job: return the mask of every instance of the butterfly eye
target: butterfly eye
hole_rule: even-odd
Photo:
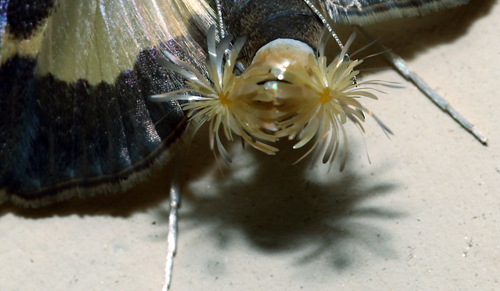
[[[265,143],[279,140],[276,136],[263,130],[267,125],[265,120],[251,110],[251,105],[266,100],[272,100],[258,83],[271,77],[270,69],[247,68],[239,77],[235,72],[236,59],[244,43],[244,38],[238,39],[230,49],[228,49],[232,36],[227,36],[216,45],[215,36],[215,26],[209,30],[207,39],[209,54],[207,62],[208,79],[193,67],[171,54],[164,52],[166,59],[160,60],[160,65],[178,73],[184,77],[189,88],[152,96],[152,100],[161,101],[184,100],[195,102],[184,103],[183,108],[191,119],[199,123],[198,127],[207,122],[209,123],[209,131],[211,150],[217,150],[227,164],[231,163],[231,158],[224,147],[220,138],[220,131],[230,141],[234,141],[234,135],[239,136],[249,144],[259,150],[268,154],[275,154],[278,149]]]
[[[287,137],[291,140],[298,139],[293,149],[298,149],[312,143],[309,149],[297,162],[316,151],[311,163],[315,164],[320,160],[331,165],[343,140],[343,152],[341,170],[343,170],[347,156],[348,144],[346,134],[343,126],[348,119],[354,123],[364,132],[362,124],[365,119],[363,112],[371,112],[361,104],[360,98],[378,99],[374,93],[373,85],[378,85],[383,83],[378,81],[354,82],[359,72],[355,69],[363,60],[349,60],[346,53],[356,34],[353,34],[339,55],[329,63],[323,53],[316,54],[309,46],[299,41],[288,39],[275,40],[259,50],[256,55],[254,62],[264,63],[270,66],[276,80],[268,84],[269,90],[275,91],[276,107],[273,121],[276,125],[275,136],[280,137]],[[387,127],[380,122],[381,127],[388,133],[392,133]],[[322,47],[318,50],[322,52],[326,49]]]

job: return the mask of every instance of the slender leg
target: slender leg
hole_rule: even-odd
[[[340,39],[328,22],[324,16],[322,12],[317,9],[315,4],[310,0],[304,0],[304,1],[315,14],[316,14],[323,24],[327,29],[331,35],[335,40],[340,48],[342,50],[344,46]]]
[[[217,13],[217,18],[219,29],[219,41],[223,39],[225,36],[225,32],[223,20],[222,15],[222,8],[220,0],[215,0]]]
[[[487,145],[487,138],[482,135],[475,127],[474,125],[458,112],[442,97],[428,85],[417,75],[409,69],[405,61],[399,56],[387,49],[384,45],[379,42],[375,42],[382,52],[384,50],[384,55],[388,60],[397,70],[402,76],[411,81],[430,99],[440,108],[447,113],[456,121],[479,140],[483,145]],[[369,40],[373,40],[373,38],[367,31],[360,27],[357,27],[359,31],[365,35]]]
[[[164,281],[162,288],[162,291],[167,291],[170,287],[172,276],[173,265],[174,257],[176,253],[177,243],[177,237],[178,227],[177,223],[178,217],[178,210],[180,202],[179,180],[180,164],[179,159],[177,159],[176,168],[176,172],[172,184],[170,191],[170,204],[169,223],[167,244],[168,245],[165,270]]]

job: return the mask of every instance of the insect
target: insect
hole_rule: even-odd
[[[195,59],[200,62],[204,61],[205,57],[201,52],[200,54],[204,56],[196,56],[196,58]],[[44,109],[46,108],[45,103],[40,101],[38,104],[44,111],[50,109]],[[183,84],[180,78],[176,80],[178,86],[180,86]],[[161,90],[156,91],[159,93],[160,93],[167,90],[167,88],[160,88]],[[81,90],[88,90],[88,86],[86,89],[86,86],[82,86]],[[39,163],[41,164],[44,163],[51,164],[46,161],[43,161]],[[49,139],[46,143],[49,145],[51,145],[50,141]],[[50,197],[51,200],[54,196],[51,197],[50,195],[48,196],[44,196],[46,197]],[[161,114],[158,114],[158,119],[160,118]],[[9,179],[10,179],[12,175],[9,175]],[[53,198],[53,199],[57,200],[59,198]],[[196,64],[196,61],[194,61],[192,62]],[[85,100],[90,102],[92,100]],[[193,57],[192,55],[188,55],[189,58],[189,56]],[[99,107],[98,104],[95,106]],[[202,51],[202,49],[198,49],[201,51]],[[89,139],[89,137],[85,137],[88,139]],[[1,180],[3,181],[8,181],[6,180]],[[60,187],[65,187],[64,185]],[[46,202],[40,202],[40,203],[44,203]],[[51,161],[50,159],[48,160],[50,162]],[[48,201],[47,203],[50,202],[52,201]],[[46,147],[50,148],[49,146]],[[204,28],[207,29],[207,27]],[[153,94],[152,92],[151,94]],[[53,156],[52,158],[54,158]],[[47,174],[49,174],[48,172]],[[5,183],[7,182],[3,182]],[[61,9],[62,11],[62,8]]]

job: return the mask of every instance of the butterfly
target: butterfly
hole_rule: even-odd
[[[189,1],[162,5],[158,2],[118,3],[110,8],[93,4],[72,7],[71,3],[60,2],[47,3],[45,12],[30,17],[43,22],[46,16],[61,20],[47,25],[42,37],[34,24],[32,32],[25,24],[18,36],[11,37],[9,33],[12,28],[9,2],[2,2],[2,93],[2,100],[2,151],[0,157],[2,168],[0,177],[3,199],[11,199],[22,205],[40,206],[77,195],[83,196],[107,190],[115,190],[128,187],[124,183],[143,178],[143,174],[157,159],[162,160],[180,138],[187,119],[178,104],[155,104],[147,99],[151,95],[185,87],[182,77],[156,66],[157,46],[168,49],[202,70],[207,55],[202,39],[215,20],[215,11],[204,3],[195,5],[203,13],[193,13],[191,8],[183,7],[195,2]],[[345,7],[335,1],[326,1],[330,13],[349,20],[349,15],[371,15],[374,20],[378,11],[408,11],[408,1],[351,1]],[[225,6],[228,30],[236,36],[249,27],[238,24],[231,25],[229,20],[241,19],[245,11],[237,4]],[[110,31],[99,31],[97,26],[91,32],[82,28],[72,30],[58,25],[78,18],[68,11],[78,11],[84,16],[91,16],[80,22],[93,28],[92,22],[105,24]],[[418,11],[422,12],[429,7],[450,7],[460,3],[456,1],[424,1]],[[171,28],[178,15],[186,15],[188,25]],[[97,49],[94,45],[102,43],[95,39],[100,36],[111,38],[111,43]],[[119,30],[120,40],[110,33],[112,29]],[[99,64],[106,61],[116,65],[111,68]],[[131,44],[123,41],[128,34],[134,40]],[[97,14],[86,13],[97,7],[102,8]],[[111,23],[110,13],[122,21]],[[314,25],[306,22],[299,26],[313,29]],[[84,41],[70,38],[82,35],[88,36]],[[12,41],[16,48],[3,53]],[[135,96],[122,102],[121,96]],[[283,28],[284,34],[297,32]],[[60,44],[77,42],[73,47]],[[253,54],[245,48],[247,58]],[[195,14],[202,19],[189,19]],[[123,124],[108,119],[121,119]],[[41,81],[40,76],[50,76]],[[113,112],[112,105],[119,106]],[[132,94],[123,94],[130,89]],[[157,31],[150,27],[161,27]],[[120,130],[112,130],[116,125]],[[307,35],[308,31],[300,31]]]
[[[59,1],[2,1],[1,12],[1,105],[0,200],[12,200],[19,205],[35,207],[45,205],[77,195],[82,197],[105,191],[125,190],[136,181],[145,179],[151,166],[168,160],[182,138],[187,119],[177,102],[159,104],[149,101],[148,96],[187,87],[182,77],[157,65],[155,61],[161,50],[167,50],[201,70],[207,56],[204,39],[209,27],[216,22],[215,8],[204,1],[87,1],[83,2]],[[229,2],[222,5],[227,31],[237,37],[245,35],[249,38],[242,54],[249,60],[258,48],[276,37],[288,37],[305,40],[309,44],[316,43],[322,24],[301,0],[282,2]],[[411,1],[324,1],[323,5],[333,20],[340,23],[363,24],[392,17],[419,14],[438,9],[457,6],[468,1],[429,1]],[[266,21],[279,25],[284,13],[296,18],[290,26],[267,26],[260,24]],[[270,16],[250,11],[258,11],[270,8]],[[294,13],[292,7],[302,7]]]

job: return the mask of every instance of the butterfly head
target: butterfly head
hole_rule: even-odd
[[[239,136],[253,147],[268,154],[274,154],[279,150],[270,144],[282,137],[299,140],[293,148],[300,148],[308,144],[312,144],[307,152],[299,161],[316,150],[315,160],[322,159],[323,163],[332,163],[342,140],[344,150],[342,168],[345,162],[348,144],[343,125],[349,119],[364,131],[362,124],[366,118],[363,112],[371,114],[358,100],[362,98],[377,99],[370,86],[371,82],[356,82],[355,78],[359,72],[355,69],[362,61],[348,59],[347,51],[355,36],[349,39],[342,51],[332,62],[328,63],[322,47],[316,52],[307,45],[299,41],[288,39],[278,39],[261,48],[250,65],[240,74],[235,73],[236,59],[244,43],[244,39],[238,39],[229,50],[232,37],[228,36],[215,45],[215,29],[211,29],[209,33],[208,46],[209,55],[207,61],[208,79],[191,66],[168,53],[164,54],[170,61],[164,60],[160,64],[186,77],[189,89],[152,96],[160,100],[190,100],[183,107],[191,118],[210,124],[210,137],[212,149],[216,148],[227,163],[232,162],[220,139],[219,131],[223,132],[228,141],[234,140],[233,135]],[[185,95],[192,91],[195,95]]]

